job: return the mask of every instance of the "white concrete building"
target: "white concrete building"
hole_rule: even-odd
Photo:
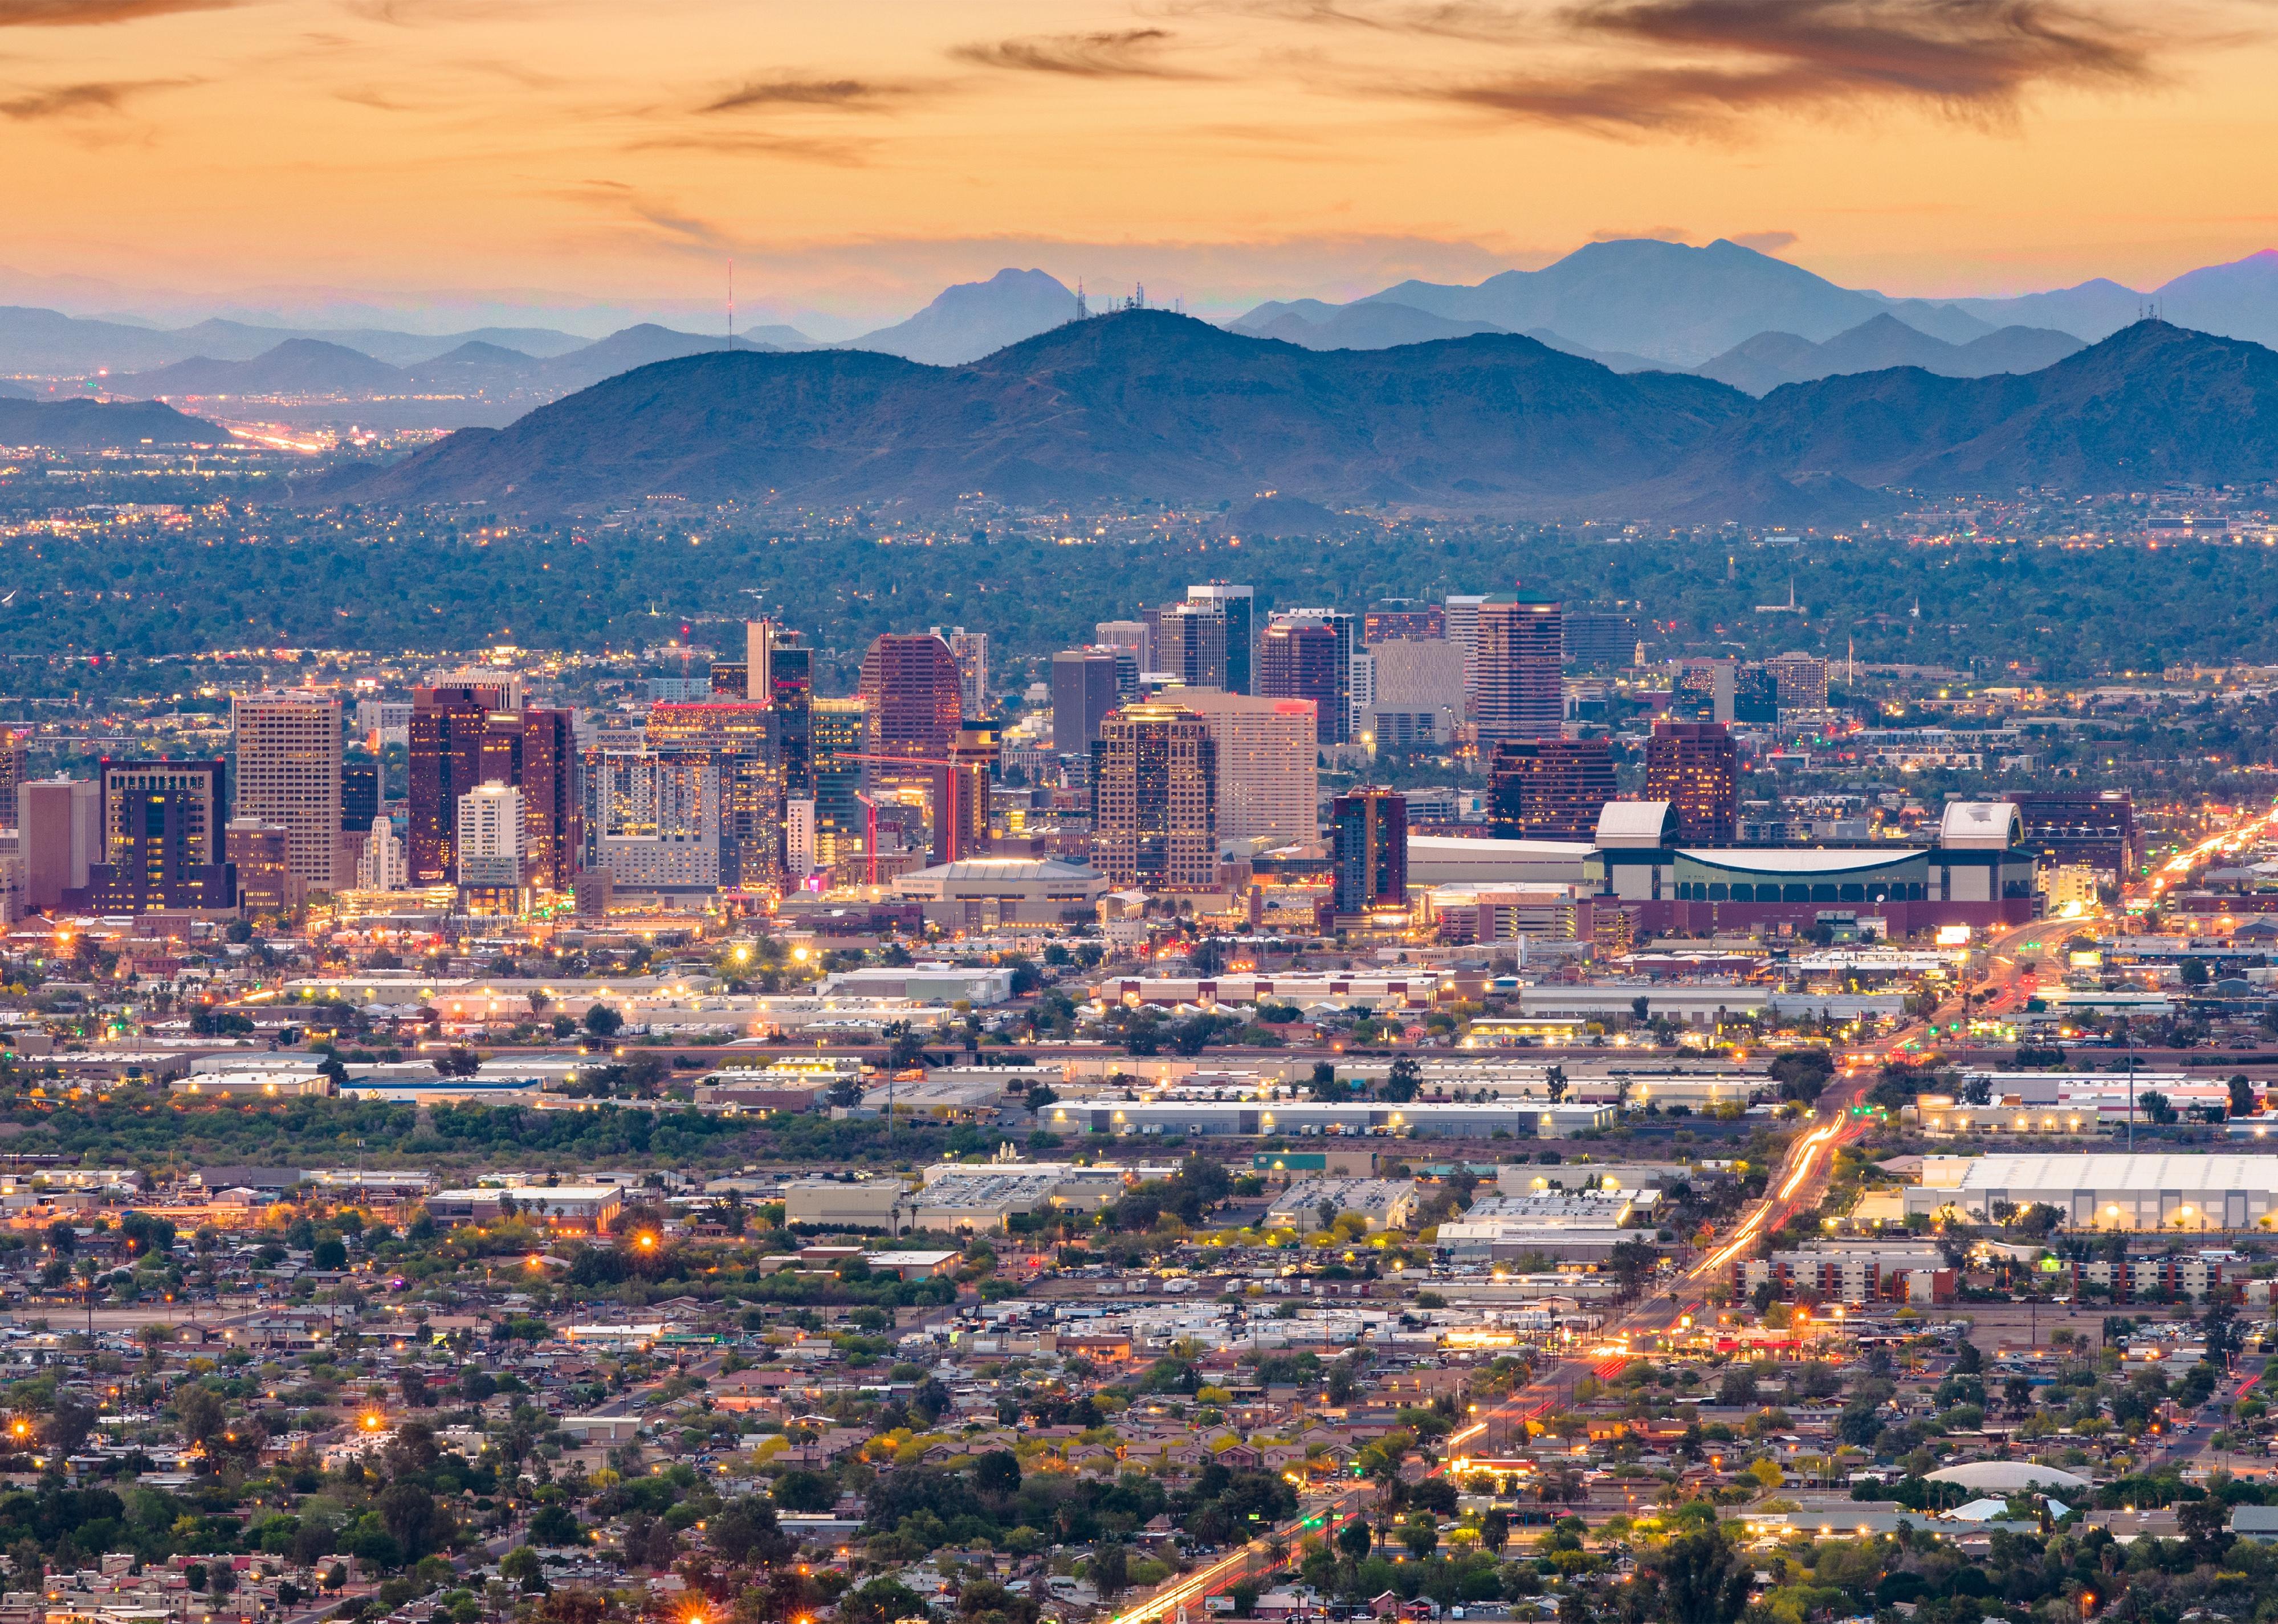
[[[1109,890],[1108,876],[1089,865],[1033,858],[976,857],[911,871],[898,877],[895,886],[903,900],[921,903],[927,920],[957,929],[977,930],[1013,924],[1061,925],[1096,918],[1098,901]]]
[[[2036,1203],[2056,1207],[2068,1227],[2174,1232],[2267,1228],[2278,1207],[2278,1156],[2190,1154],[1996,1155],[1972,1157],[1925,1157],[1920,1184],[1904,1192],[1907,1214],[1933,1214],[1950,1207],[1982,1222],[1991,1222],[1996,1204],[2022,1210]]]
[[[1265,1216],[1269,1226],[1313,1232],[1326,1227],[1320,1214],[1325,1206],[1335,1208],[1329,1224],[1349,1213],[1363,1217],[1368,1232],[1406,1228],[1420,1203],[1413,1180],[1379,1178],[1315,1178],[1296,1182],[1273,1201]]]
[[[525,853],[525,832],[523,793],[519,788],[501,783],[485,783],[458,798],[456,874],[458,884],[470,887],[518,888],[523,881]]]
[[[401,890],[409,886],[409,873],[403,842],[394,835],[391,820],[383,817],[375,820],[359,853],[356,882],[360,889],[380,891]]]

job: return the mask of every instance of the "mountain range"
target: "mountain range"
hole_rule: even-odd
[[[1761,333],[1692,371],[1761,396],[1785,384],[1906,366],[1945,377],[1973,377],[2039,370],[2086,347],[2070,333],[2022,326],[2002,327],[1959,345],[1938,339],[1885,312],[1819,344],[1785,332]]]
[[[726,347],[723,340],[644,324],[566,354],[541,358],[485,340],[470,339],[435,357],[399,368],[344,346],[312,338],[290,339],[246,361],[200,356],[106,380],[114,392],[168,399],[290,395],[354,399],[437,393],[554,398],[652,362]],[[777,348],[738,339],[737,350]]]
[[[1157,311],[1132,311],[1061,326],[961,368],[938,369],[861,351],[700,355],[646,367],[541,408],[504,430],[465,430],[393,466],[341,469],[304,486],[302,501],[480,502],[525,512],[614,506],[664,494],[696,501],[943,502],[975,490],[1009,502],[1150,499],[1188,506],[1276,494],[1333,507],[1384,503],[1482,514],[1795,520],[1856,517],[1900,505],[1909,493],[2053,484],[2077,491],[2267,479],[2278,474],[2278,353],[2147,321],[2032,373],[1949,379],[1909,367],[1786,385],[1760,400],[1716,380],[1673,372],[1620,373],[1518,334],[1482,334],[1377,350],[1308,350]]]
[[[1263,303],[1227,324],[1234,331],[1316,349],[1379,349],[1485,333],[1516,333],[1622,371],[1692,369],[1754,391],[1861,368],[1906,363],[1961,377],[2044,366],[2061,351],[2055,335],[2092,344],[2152,310],[2195,330],[2278,346],[2278,250],[2194,271],[2146,294],[2106,280],[2013,298],[1899,299],[1841,285],[1728,240],[1700,247],[1637,238],[1593,243],[1539,271],[1507,271],[1472,286],[1407,281],[1342,305],[1308,299]],[[490,328],[440,336],[364,329],[301,332],[218,319],[170,332],[26,308],[0,309],[0,376],[86,378],[103,393],[263,393],[262,376],[299,379],[287,393],[355,398],[450,393],[529,405],[654,360],[726,347],[724,339],[647,324],[593,342],[549,328]],[[828,347],[789,326],[765,326],[738,333],[737,347],[865,349],[938,366],[960,366],[1071,320],[1078,295],[1044,271],[1006,269],[982,281],[952,286],[910,318]],[[310,340],[396,369],[401,377],[305,349]],[[176,366],[189,362],[264,363],[251,375]],[[1938,342],[1915,344],[1898,327]]]

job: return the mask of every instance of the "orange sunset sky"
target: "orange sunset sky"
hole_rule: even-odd
[[[2266,5],[2042,4],[2034,0],[1635,0],[1559,4],[1359,0],[0,0],[0,132],[8,154],[0,299],[90,309],[312,308],[325,302],[706,310],[717,303],[730,257],[747,318],[895,319],[949,282],[1017,263],[1219,313],[1275,295],[1351,296],[1411,274],[1466,282],[1615,233],[1741,239],[1848,284],[1908,294],[2014,293],[2106,275],[2138,286],[2278,242],[2278,44]]]

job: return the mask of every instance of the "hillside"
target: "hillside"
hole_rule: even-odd
[[[1785,522],[1888,508],[1907,491],[2052,486],[2092,492],[2170,480],[2228,484],[2278,475],[2278,353],[2149,322],[2035,373],[1949,379],[1908,366],[1782,386],[1759,402],[1712,380],[1661,371],[1623,375],[1517,335],[1484,335],[1383,349],[1310,351],[1157,312],[1133,312],[1062,327],[962,369],[934,369],[865,352],[704,355],[641,369],[535,411],[503,431],[466,431],[393,467],[346,469],[307,488],[304,498],[413,504],[479,500],[542,511],[674,495],[693,500],[938,503],[974,490],[1013,501],[1154,499],[1187,505],[1249,501],[1268,492],[1336,508],[1382,502],[1484,514],[1735,516]]]
[[[1940,377],[1911,367],[1782,386],[1704,443],[1672,475],[1626,493],[1640,511],[1678,516],[1727,514],[1739,492],[1758,498],[1817,486],[1838,512],[1861,491],[1891,490],[1929,494],[2045,486],[2070,493],[2147,488],[2165,484],[2245,484],[2278,477],[2278,352],[2147,321],[2037,372],[1971,379]]]
[[[1657,372],[1625,377],[1517,335],[1485,335],[1383,350],[1315,352],[1242,337],[1163,311],[1135,311],[1062,326],[961,369],[936,369],[859,350],[783,355],[712,354],[642,369],[538,410],[502,431],[464,431],[388,470],[353,471],[312,488],[317,499],[421,502],[483,499],[545,508],[672,493],[693,499],[942,500],[976,488],[1019,500],[1123,497],[1246,501],[1273,489],[1329,503],[1400,501],[1529,509],[1662,473],[1748,404],[1739,393],[1704,380]]]
[[[135,447],[146,443],[155,446],[211,445],[229,442],[228,431],[210,422],[185,415],[157,401],[97,402],[80,399],[52,402],[0,399],[0,445],[43,446],[65,451]]]

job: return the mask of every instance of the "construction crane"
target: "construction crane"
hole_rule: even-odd
[[[984,766],[981,762],[865,752],[831,751],[831,761],[943,768],[946,782],[944,815],[947,832],[945,861],[953,862],[959,858],[959,769]],[[867,883],[874,887],[877,882],[876,862],[876,804],[867,793],[856,796],[866,809],[866,835]]]

